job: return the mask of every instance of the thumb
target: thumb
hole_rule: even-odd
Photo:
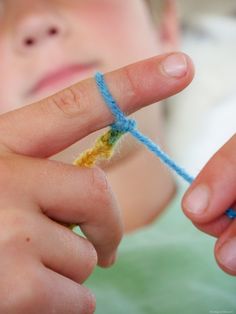
[[[193,183],[185,195],[182,202],[182,206],[185,213],[202,231],[218,236],[221,234],[232,221],[224,215],[225,211],[229,208],[234,206],[236,199],[236,134],[210,159],[210,160]]]

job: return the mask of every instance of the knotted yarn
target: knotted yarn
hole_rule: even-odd
[[[115,122],[110,126],[110,130],[100,137],[95,143],[94,147],[84,152],[74,161],[74,165],[81,166],[92,167],[98,161],[104,159],[110,159],[113,154],[115,146],[119,140],[124,134],[129,133],[141,143],[145,146],[161,160],[166,166],[174,171],[177,175],[181,177],[190,184],[195,180],[185,169],[181,167],[173,160],[155,143],[151,139],[144,135],[137,129],[137,125],[136,121],[125,116],[126,115],[122,112],[109,90],[104,79],[104,75],[100,73],[96,73],[95,78],[99,91],[105,102],[115,118]],[[226,215],[231,219],[236,218],[236,211],[230,208],[226,211]]]

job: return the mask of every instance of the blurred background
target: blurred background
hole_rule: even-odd
[[[169,145],[171,152],[175,159],[186,167],[192,174],[196,175],[213,153],[235,133],[236,129],[235,119],[236,113],[236,80],[235,76],[236,70],[236,1],[232,0],[210,0],[206,1],[200,0],[196,1],[192,0],[178,0],[177,4],[182,33],[180,46],[183,51],[190,55],[194,62],[196,69],[196,73],[194,81],[184,92],[168,100],[168,124],[167,128]],[[152,1],[158,5],[158,0]]]

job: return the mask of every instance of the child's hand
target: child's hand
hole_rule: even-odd
[[[220,267],[226,272],[232,275],[236,275],[236,220],[231,220],[225,215],[225,211],[230,207],[235,207],[236,199],[236,135],[233,136],[213,157],[204,168],[192,185],[183,200],[183,208],[185,213],[199,229],[218,238],[215,248],[215,257]]]
[[[0,313],[11,314],[64,313],[91,313],[94,309],[94,301],[88,290],[81,285],[90,274],[96,263],[97,255],[99,265],[108,266],[113,263],[117,247],[122,235],[122,225],[119,212],[110,188],[102,171],[97,168],[91,169],[79,168],[46,159],[92,132],[112,123],[112,115],[104,104],[93,79],[84,81],[45,100],[0,116],[0,252],[1,256],[0,263]],[[167,97],[181,90],[191,81],[193,74],[191,63],[187,57],[185,61],[186,67],[176,64],[174,69],[173,57],[165,68],[163,62],[166,56],[160,56],[108,74],[106,79],[114,96],[122,106],[124,111],[130,113],[146,105]],[[61,224],[79,224],[89,240],[80,238]],[[168,64],[169,71],[165,72]]]
[[[91,273],[97,262],[102,266],[110,266],[114,261],[114,256],[122,235],[122,226],[117,206],[103,172],[99,168],[89,169],[81,169],[68,165],[38,158],[50,154],[55,148],[61,146],[56,141],[56,137],[62,137],[59,123],[63,124],[63,116],[54,104],[44,102],[1,117],[0,121],[1,137],[0,164],[0,183],[1,187],[0,198],[0,252],[1,256],[0,267],[0,313],[8,314],[55,313],[93,313],[95,305],[94,298],[88,290],[81,285]],[[79,224],[93,245],[88,241],[76,235],[58,222],[69,224],[74,223]],[[72,118],[66,121],[73,123]],[[50,118],[54,124],[50,126]],[[42,143],[45,135],[45,145]],[[54,110],[54,119],[52,115]]]

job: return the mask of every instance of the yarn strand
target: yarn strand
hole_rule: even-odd
[[[149,138],[141,133],[137,128],[135,120],[126,117],[124,113],[120,109],[118,105],[113,97],[110,92],[105,82],[103,74],[97,72],[95,76],[96,83],[103,99],[115,118],[115,122],[110,126],[110,130],[100,137],[96,142],[93,148],[88,150],[83,153],[75,160],[74,164],[79,166],[83,166],[92,167],[98,160],[103,159],[110,159],[114,151],[115,146],[119,140],[125,133],[129,133],[135,138],[149,150],[157,156],[166,166],[174,171],[177,175],[181,177],[190,184],[194,181],[194,177],[191,176],[185,169],[181,167],[173,160],[155,143]],[[224,213],[231,219],[236,218],[236,211],[231,208]]]

